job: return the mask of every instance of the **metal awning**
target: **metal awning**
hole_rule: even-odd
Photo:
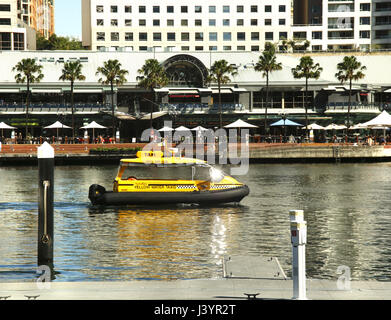
[[[61,93],[62,91],[61,89],[47,88],[49,89],[39,88],[32,88],[31,91],[33,93]]]
[[[101,89],[74,89],[74,93],[101,93],[104,91]]]
[[[5,88],[1,89],[0,88],[0,93],[18,93],[21,91],[19,90],[21,89],[17,88],[3,89]]]
[[[197,94],[199,93],[198,90],[191,89],[177,90],[171,90],[170,88],[169,92],[170,96],[172,94],[178,95],[183,94]]]
[[[223,94],[232,94],[231,88],[221,88],[220,93]],[[219,90],[215,88],[213,88],[212,91],[213,94],[218,94],[219,92]]]
[[[155,91],[153,92],[164,93],[168,93],[169,91],[169,89],[167,88],[157,88],[153,89]]]
[[[244,88],[236,88],[234,87],[230,89],[234,92],[239,92],[237,93],[242,92],[248,92],[248,90]]]

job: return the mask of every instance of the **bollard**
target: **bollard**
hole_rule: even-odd
[[[293,299],[302,300],[306,300],[306,277],[305,254],[305,247],[307,235],[307,228],[306,221],[304,221],[304,217],[303,210],[290,210],[290,226],[291,232],[292,254],[292,268],[293,290]]]
[[[53,204],[54,196],[53,198],[54,156],[54,149],[45,141],[38,149],[38,164],[39,178],[38,184],[39,192],[38,215],[38,266],[45,265],[53,269],[53,242],[54,238],[53,225]]]

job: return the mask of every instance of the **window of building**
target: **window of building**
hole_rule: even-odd
[[[111,41],[119,41],[119,33],[117,32],[111,32]]]
[[[258,12],[258,6],[256,5],[251,5],[250,10],[253,14],[254,13]]]
[[[232,47],[230,46],[223,46],[223,50],[226,51],[231,51],[232,49]]]
[[[230,24],[230,20],[228,19],[223,19],[223,26],[229,26]]]
[[[139,35],[139,41],[147,41],[148,37],[146,32],[140,32]]]
[[[167,26],[174,26],[174,20],[172,19],[168,19],[167,22]]]
[[[167,13],[174,13],[174,6],[167,6]]]
[[[114,6],[116,5],[110,7],[111,14],[112,13],[117,13],[118,11],[118,6]]]
[[[125,19],[125,26],[132,26],[132,20],[130,19]]]
[[[284,19],[279,19],[279,25],[285,25],[286,24],[286,20]]]
[[[176,40],[176,36],[175,32],[170,32],[168,33],[167,34],[167,41],[174,41]]]
[[[216,13],[216,6],[209,6],[209,13]]]
[[[223,13],[229,13],[230,11],[230,6],[223,6]]]
[[[269,12],[268,13],[272,12],[272,6],[270,5],[265,5],[265,12]]]
[[[182,19],[181,22],[181,26],[188,26],[188,20],[186,19]]]
[[[10,50],[12,49],[11,38],[11,33],[9,32],[4,32],[0,33],[0,50]]]
[[[181,13],[187,13],[188,11],[188,7],[186,6],[181,6]]]
[[[209,32],[209,41],[217,41],[218,38],[217,33],[218,32]]]
[[[139,13],[146,13],[146,6],[139,6]]]
[[[6,12],[10,12],[11,10],[11,5],[9,4],[0,4],[0,11]]]
[[[99,26],[104,26],[104,19],[97,19],[96,21],[96,25]]]
[[[322,31],[313,31],[312,34],[312,39],[318,39],[318,40],[322,39]]]
[[[195,26],[202,26],[202,20],[200,19],[196,19],[195,22]]]
[[[243,13],[244,11],[244,6],[242,5],[238,5],[237,8],[237,12],[239,13]]]
[[[217,46],[209,46],[209,51],[217,51]]]
[[[147,51],[148,49],[148,47],[146,46],[139,46],[139,51]]]
[[[153,13],[160,13],[160,6],[153,6]]]
[[[202,41],[204,40],[203,33],[204,32],[196,32],[195,35],[195,40],[198,41]]]
[[[265,32],[265,40],[273,40],[273,32]]]
[[[272,19],[265,19],[265,23],[264,21],[265,27],[267,25],[268,26],[272,25]]]
[[[190,47],[188,46],[182,46],[181,49],[181,51],[189,51],[190,49]]]
[[[362,39],[369,39],[370,37],[370,31],[368,30],[363,30],[359,32],[359,37]]]
[[[132,6],[126,5],[125,4],[124,11],[126,13],[131,13],[132,11]]]
[[[255,51],[258,52],[260,51],[260,47],[258,46],[251,46],[251,51]]]
[[[284,5],[279,5],[279,12],[285,12],[286,10],[286,6]]]
[[[370,25],[370,17],[360,17],[360,25]]]
[[[160,26],[160,20],[158,19],[154,19],[153,22],[153,26]]]
[[[97,35],[96,40],[99,41],[105,41],[105,32],[97,32],[96,37]]]
[[[125,32],[125,41],[133,41],[133,32]]]
[[[14,50],[24,50],[24,34],[22,33],[14,33]]]
[[[102,5],[97,5],[96,8],[96,12],[99,13],[103,13],[104,11],[104,6]]]
[[[370,11],[370,3],[361,3],[360,6],[360,11]]]
[[[254,41],[259,41],[260,37],[259,32],[251,32],[251,40]]]
[[[287,38],[287,32],[279,32],[279,40],[286,40]]]
[[[181,33],[181,41],[190,41],[190,34],[188,32],[185,32]]]
[[[153,33],[153,41],[161,41],[162,37],[161,38],[161,33],[159,32],[155,33],[157,32]]]
[[[237,51],[245,51],[245,46],[237,46]]]
[[[322,51],[322,46],[320,45],[313,45],[312,47],[312,51]]]
[[[223,40],[226,41],[231,41],[231,32],[224,32],[223,35]]]
[[[195,13],[202,13],[202,6],[195,6]]]
[[[118,26],[118,20],[116,19],[111,19],[111,26]]]
[[[251,26],[257,26],[258,24],[258,19],[251,19],[250,22]]]
[[[237,32],[237,40],[240,41],[245,41],[246,39],[246,37],[245,32]]]
[[[244,24],[244,19],[237,19],[237,26],[243,26]]]
[[[209,19],[209,26],[216,26],[216,20],[214,19]]]
[[[139,26],[146,26],[146,20],[144,19],[140,19],[139,22]]]
[[[203,51],[203,46],[196,46],[195,49],[197,51]]]

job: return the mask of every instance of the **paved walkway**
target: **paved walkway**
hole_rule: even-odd
[[[146,281],[108,282],[50,282],[50,289],[39,289],[36,282],[16,283],[0,283],[0,297],[9,297],[8,300],[26,300],[28,296],[38,296],[36,300],[220,300],[239,300],[248,299],[243,293],[259,293],[257,299],[292,299],[292,281],[280,279],[223,279],[206,280]],[[351,290],[338,290],[336,281],[326,280],[307,280],[307,297],[312,300],[391,300],[391,282],[363,281],[351,282]]]

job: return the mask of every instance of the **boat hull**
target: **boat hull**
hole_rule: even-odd
[[[249,194],[249,189],[246,185],[230,189],[218,190],[209,190],[189,192],[120,192],[106,191],[104,187],[95,184],[90,186],[89,193],[89,199],[93,205],[139,205],[162,204],[198,204],[205,205],[231,203],[239,203],[243,198]]]

